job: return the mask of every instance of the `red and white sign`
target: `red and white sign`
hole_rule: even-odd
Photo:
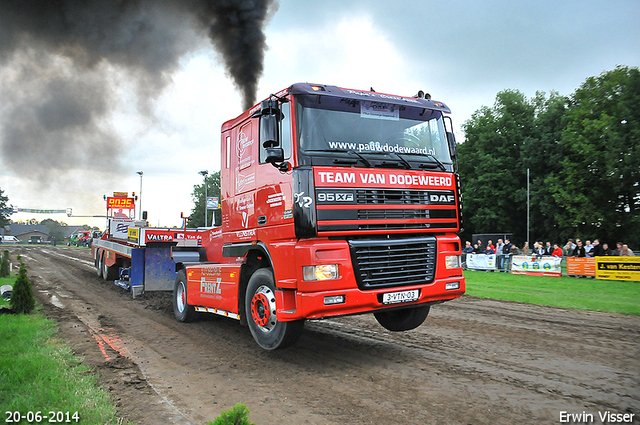
[[[314,178],[316,187],[376,187],[394,189],[399,188],[422,189],[446,189],[455,190],[455,180],[452,174],[448,173],[432,172],[427,173],[423,172],[407,170],[396,170],[382,169],[373,171],[369,169],[348,169],[338,171],[334,168],[324,167],[314,167]]]

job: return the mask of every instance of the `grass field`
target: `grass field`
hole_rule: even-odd
[[[0,396],[3,418],[7,419],[7,412],[18,412],[22,415],[39,413],[50,418],[41,422],[49,422],[52,418],[51,411],[55,415],[54,420],[63,418],[62,423],[69,419],[71,423],[76,423],[74,415],[84,424],[105,424],[118,423],[115,407],[111,404],[108,393],[96,387],[97,378],[87,367],[82,365],[81,359],[73,355],[70,349],[54,338],[56,331],[55,323],[44,318],[38,312],[28,315],[0,315],[0,392]],[[25,418],[19,423],[28,423],[29,418]],[[32,421],[37,423],[37,417],[33,416]],[[17,419],[14,414],[10,419]]]
[[[540,305],[586,310],[601,311],[640,315],[640,282],[616,281],[608,281],[584,278],[531,276],[532,275],[512,275],[508,273],[489,272],[465,270],[464,275],[466,279],[466,294],[470,296],[522,302]]]

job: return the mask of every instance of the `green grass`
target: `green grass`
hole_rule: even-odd
[[[520,302],[541,305],[585,310],[602,311],[629,314],[640,315],[640,282],[618,281],[611,281],[583,278],[534,276],[528,275],[512,275],[508,273],[489,272],[465,270],[464,275],[466,279],[466,294],[470,296]]]
[[[17,411],[24,415],[29,411],[34,412],[40,411],[43,416],[48,415],[50,411],[73,414],[77,411],[81,424],[119,424],[115,407],[111,404],[108,393],[96,387],[97,377],[88,367],[82,365],[82,360],[73,354],[71,350],[54,337],[57,331],[55,323],[43,317],[38,312],[30,315],[0,315],[0,412],[6,420],[7,411]],[[0,300],[0,304],[9,306],[6,302]],[[25,418],[20,423],[28,423]],[[42,423],[49,422],[42,419]]]

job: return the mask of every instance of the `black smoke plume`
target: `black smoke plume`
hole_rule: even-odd
[[[182,57],[202,47],[202,41],[208,38],[223,59],[227,71],[241,93],[244,107],[248,109],[255,101],[257,84],[262,72],[266,42],[263,29],[269,17],[277,8],[277,0],[1,0],[0,5],[0,147],[3,165],[16,171],[31,167],[36,170],[47,169],[46,173],[36,172],[41,178],[53,171],[92,167],[106,172],[119,169],[118,152],[127,146],[115,137],[108,118],[123,95],[136,100],[139,111],[148,112],[155,98],[170,80]]]

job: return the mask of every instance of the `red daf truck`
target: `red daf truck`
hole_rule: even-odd
[[[408,331],[424,323],[432,305],[460,297],[466,289],[461,264],[461,244],[456,232],[460,230],[461,206],[455,144],[447,105],[422,96],[406,97],[313,84],[295,84],[275,94],[222,126],[221,149],[221,200],[217,226],[206,229],[153,229],[131,219],[113,220],[110,231],[93,244],[98,275],[116,280],[135,295],[154,290],[173,290],[174,317],[186,323],[207,312],[234,318],[247,325],[256,342],[267,351],[288,346],[298,340],[306,320],[372,312],[381,325],[391,331]],[[129,201],[113,201],[114,205],[131,206]]]
[[[421,96],[407,97],[303,83],[284,89],[222,126],[221,149],[221,226],[208,231],[203,240],[206,262],[179,264],[174,289],[174,310],[177,320],[188,322],[202,312],[222,314],[247,324],[256,342],[267,351],[290,345],[300,336],[305,320],[372,312],[379,323],[391,332],[417,328],[426,318],[432,305],[460,297],[466,289],[460,260],[461,246],[456,232],[460,230],[461,206],[455,144],[447,105]]]

